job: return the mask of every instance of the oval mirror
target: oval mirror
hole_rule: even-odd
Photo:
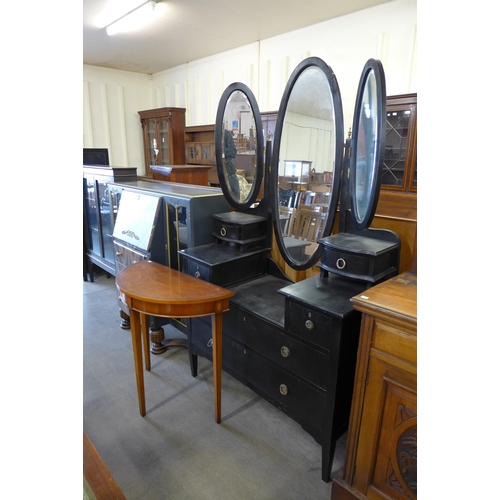
[[[381,62],[370,58],[366,63],[361,76],[356,99],[352,132],[352,151],[350,169],[350,192],[352,216],[356,227],[362,230],[368,228],[374,216],[379,196],[385,139],[386,96],[385,79],[383,68]]]
[[[247,209],[255,202],[259,192],[263,174],[263,142],[262,123],[256,100],[251,90],[245,85],[241,83],[233,83],[225,90],[220,99],[216,117],[215,132],[215,153],[219,182],[227,200],[234,209]]]
[[[277,118],[270,180],[274,229],[277,243],[284,260],[295,270],[304,270],[315,264],[320,258],[321,248],[316,241],[331,233],[339,196],[344,131],[342,105],[338,86],[333,70],[322,60],[314,57],[306,59],[299,64],[290,77],[284,92]]]

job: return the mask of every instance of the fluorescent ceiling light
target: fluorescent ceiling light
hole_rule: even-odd
[[[152,19],[154,10],[156,5],[156,0],[148,0],[131,11],[127,13],[106,27],[106,33],[111,36],[117,33],[133,30],[144,25]]]

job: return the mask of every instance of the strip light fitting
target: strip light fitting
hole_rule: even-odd
[[[114,34],[133,30],[144,25],[152,19],[156,4],[156,0],[148,0],[110,24],[105,28],[107,35],[112,36]]]

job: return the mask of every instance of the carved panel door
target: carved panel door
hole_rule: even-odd
[[[416,376],[372,355],[369,365],[363,415],[361,424],[359,446],[357,452],[353,485],[370,499],[385,500],[389,498],[397,500],[417,499],[417,397]]]

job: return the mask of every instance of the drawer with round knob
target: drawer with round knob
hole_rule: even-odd
[[[329,272],[347,277],[366,281],[373,284],[393,275],[397,272],[397,265],[399,258],[399,242],[387,241],[346,233],[341,233],[324,238],[318,241],[323,247],[322,261],[318,264],[324,274]]]
[[[238,320],[236,324],[232,324],[224,319],[224,334],[246,345],[253,350],[261,354],[273,362],[301,377],[311,383],[325,390],[328,382],[328,357],[325,353],[294,338],[285,334],[282,329],[277,328],[263,321],[247,311],[239,310],[234,305],[228,314],[234,315],[238,310]]]
[[[149,259],[149,254],[146,252],[140,252],[134,249],[121,244],[115,241],[114,244],[116,273],[118,274],[120,271],[129,266],[140,261]]]
[[[265,240],[267,223],[265,218],[260,216],[248,214],[236,211],[233,211],[225,213],[213,215],[214,223],[214,231],[213,235],[217,238],[223,241],[230,241],[242,244],[247,244],[253,241],[258,241]]]
[[[300,304],[293,301],[288,301],[288,323],[290,332],[297,335],[306,340],[322,347],[326,349],[330,349],[330,340],[335,333],[335,323],[334,318],[315,309],[306,305]]]
[[[325,410],[326,392],[309,384],[292,373],[284,369],[258,353],[253,351],[249,347],[234,341],[230,338],[224,338],[223,358],[229,355],[233,356],[232,364],[234,371],[230,370],[236,378],[244,377],[251,388],[302,425],[313,437],[318,438],[321,434]]]
[[[217,244],[213,243],[192,248],[184,249],[179,251],[182,272],[220,286],[226,287],[243,280],[259,276],[264,274],[267,260],[268,249],[261,249],[254,251],[242,253],[239,248],[225,243]]]

